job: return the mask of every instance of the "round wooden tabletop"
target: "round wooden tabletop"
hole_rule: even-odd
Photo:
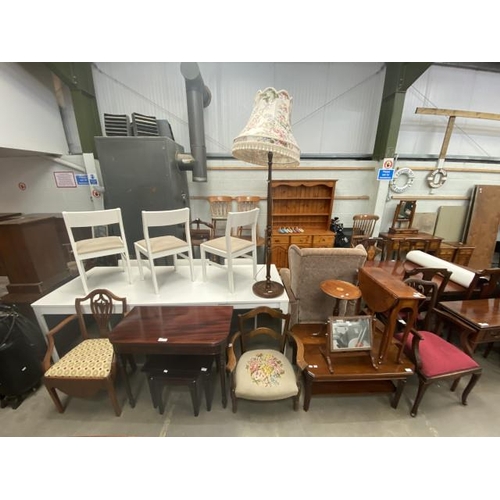
[[[359,288],[355,285],[351,283],[345,281],[339,280],[324,280],[320,285],[322,291],[327,294],[337,299],[346,300],[355,300],[360,298],[362,294]]]

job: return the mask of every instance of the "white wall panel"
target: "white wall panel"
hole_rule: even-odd
[[[59,213],[64,210],[94,210],[88,186],[84,185],[73,188],[57,188],[53,172],[61,171],[79,173],[67,167],[55,163],[49,159],[37,157],[18,157],[14,158],[0,158],[0,171],[2,178],[0,185],[0,212],[43,213]],[[83,166],[82,156],[68,157],[69,161]],[[23,183],[27,186],[25,190],[19,189],[19,183]]]
[[[0,67],[0,147],[14,149],[59,154],[68,154],[68,148],[60,113],[56,99],[53,85],[51,72],[42,64],[22,64],[1,62]]]

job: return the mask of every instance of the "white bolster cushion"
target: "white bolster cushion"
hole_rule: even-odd
[[[408,260],[423,267],[440,268],[445,268],[452,273],[450,277],[450,280],[466,288],[468,288],[475,275],[475,273],[458,266],[452,263],[431,255],[419,250],[412,250],[406,256],[406,260]]]

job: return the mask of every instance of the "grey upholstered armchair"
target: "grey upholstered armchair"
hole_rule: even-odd
[[[291,327],[297,323],[323,323],[332,314],[335,300],[321,290],[320,283],[325,280],[332,279],[337,279],[357,284],[358,278],[358,269],[364,265],[367,257],[367,252],[363,246],[359,245],[354,248],[300,248],[295,245],[290,245],[288,252],[289,268],[280,268],[280,275],[290,300]],[[355,303],[348,303],[346,315],[354,314]]]

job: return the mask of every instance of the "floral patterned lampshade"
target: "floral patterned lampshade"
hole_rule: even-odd
[[[255,100],[253,111],[247,124],[241,133],[234,139],[232,152],[234,157],[243,161],[259,165],[268,165],[268,153],[273,152],[272,159],[273,164],[285,164],[291,166],[298,166],[300,161],[300,150],[293,136],[290,123],[291,109],[291,98],[286,90],[278,91],[270,86],[262,91],[258,91]]]

